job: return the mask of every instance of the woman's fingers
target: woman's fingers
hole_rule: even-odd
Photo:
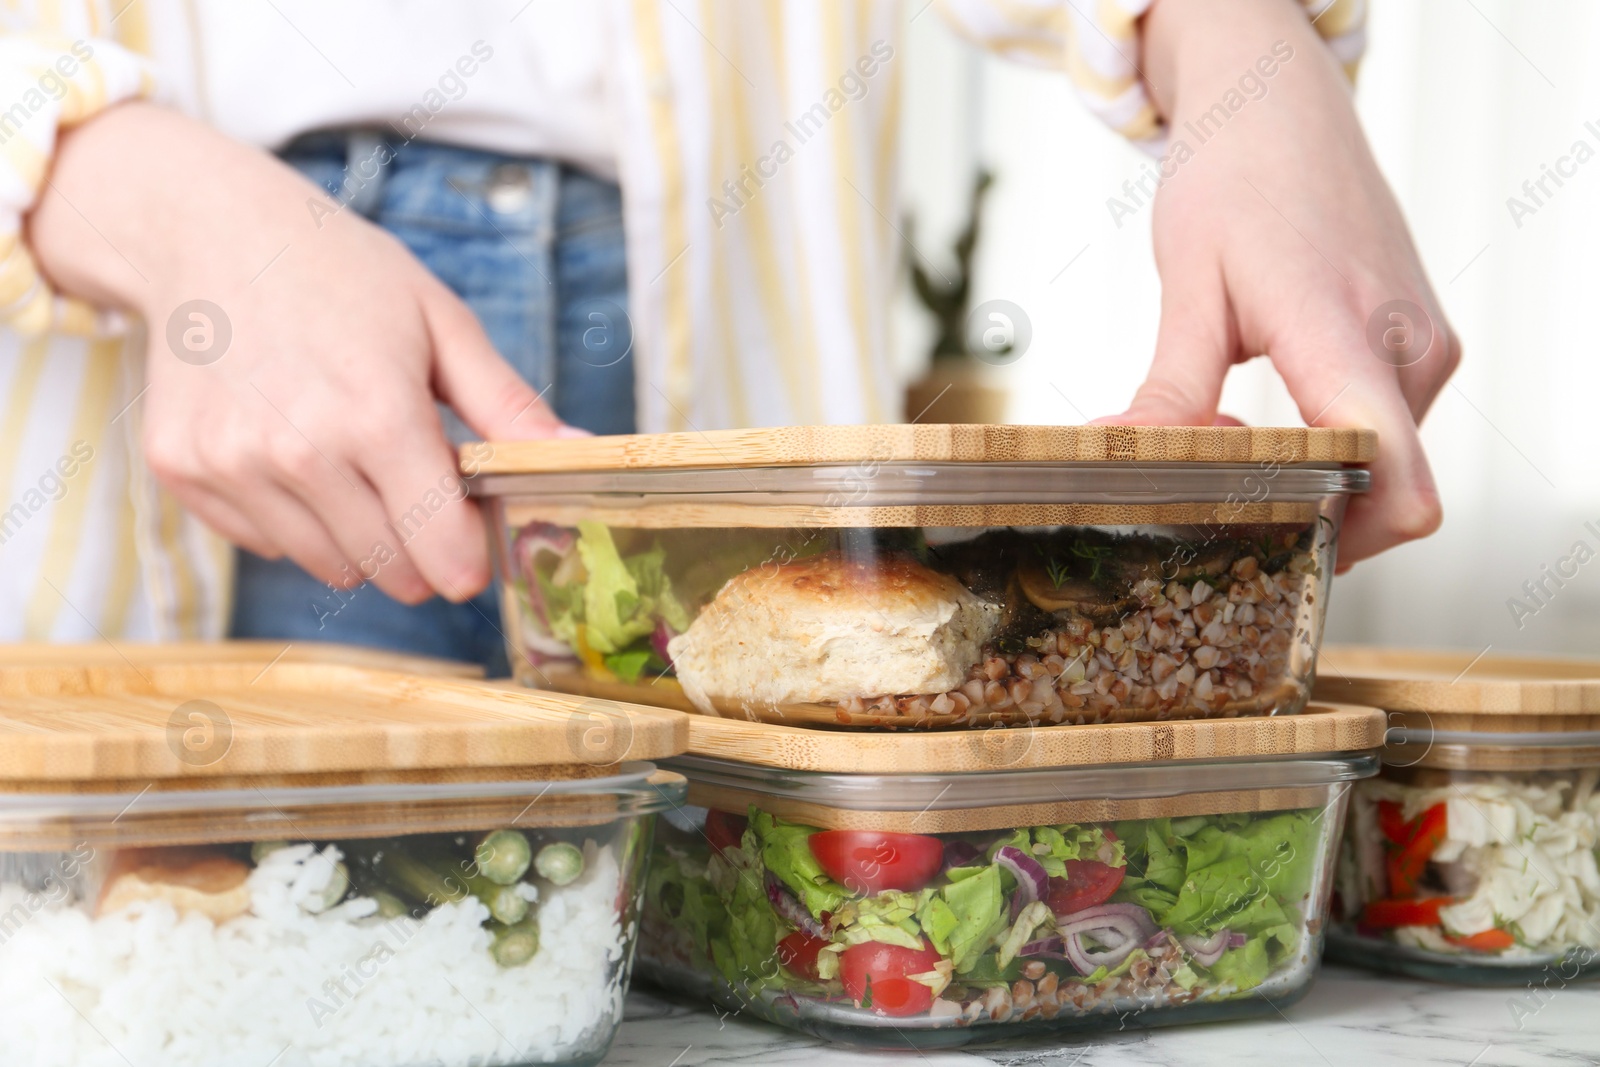
[[[1369,316],[1366,333],[1366,346],[1375,357],[1395,368],[1400,389],[1416,422],[1420,422],[1459,364],[1461,357],[1461,343],[1439,310],[1428,301],[1392,300],[1378,306]]]
[[[1408,398],[1396,369],[1374,357],[1352,323],[1309,331],[1272,354],[1273,361],[1308,425],[1377,430],[1379,455],[1370,466],[1372,490],[1352,499],[1340,538],[1338,562],[1341,570],[1396,545],[1431,534],[1442,522],[1442,506]]]
[[[293,493],[265,477],[232,483],[224,491],[228,503],[280,546],[281,551],[318,580],[341,589],[350,588],[362,582],[354,563],[340,547],[320,518]]]
[[[404,552],[425,582],[448,600],[463,601],[482,591],[491,579],[486,529],[479,506],[466,496],[466,484],[458,473],[455,453],[447,443],[430,401],[425,408],[414,408],[403,418],[401,432],[389,434],[363,470],[379,496],[397,549]]]
[[[326,463],[322,471],[296,471],[279,485],[301,502],[327,532],[343,559],[341,571],[373,584],[401,603],[418,604],[433,596],[434,588],[423,578],[385,514],[384,502],[363,474],[352,467],[350,473],[338,472]]]
[[[221,496],[201,486],[174,482],[168,484],[168,488],[181,503],[224,538],[262,558],[271,559],[281,558],[283,552],[274,540],[257,528],[253,522]]]
[[[434,353],[433,386],[440,400],[450,406],[468,426],[487,441],[533,439],[555,436],[588,436],[587,432],[564,425],[540,396],[496,351],[471,309],[436,282],[421,293],[422,308]]]

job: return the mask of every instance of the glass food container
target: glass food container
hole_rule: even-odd
[[[0,663],[0,1029],[6,1067],[264,1067],[445,1067],[598,1062],[620,1022],[656,812],[683,799],[683,779],[634,758],[683,751],[683,716],[455,679],[338,663],[323,647],[311,657],[209,649],[192,662],[124,647],[131,659],[71,664],[57,650],[41,650],[35,665],[13,648]]]
[[[798,428],[467,445],[461,465],[493,512],[511,663],[524,684],[730,716],[795,724],[889,728],[1178,719],[1296,712],[1306,701],[1346,499],[1369,485],[1368,473],[1344,465],[1372,459],[1376,437],[1368,431],[1308,429],[896,425]]]
[[[1317,686],[1318,697],[1362,700],[1389,710],[1390,722],[1381,775],[1356,787],[1340,862],[1330,954],[1344,961],[1420,977],[1464,983],[1557,989],[1571,981],[1600,975],[1600,737],[1600,661],[1329,647]],[[1526,1004],[1512,1001],[1512,1014],[1536,1012],[1542,1003],[1530,993]]]
[[[1304,993],[1318,966],[1336,844],[1350,782],[1376,772],[1384,720],[1376,709],[1315,706],[1295,717],[862,735],[697,716],[691,722],[691,755],[667,762],[689,779],[689,808],[665,814],[655,842],[641,934],[639,974],[662,988],[711,1000],[721,1008],[857,1046],[938,1048],[1080,1029],[1136,1027],[1271,1014]]]

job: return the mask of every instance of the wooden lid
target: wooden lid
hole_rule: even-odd
[[[475,668],[324,645],[277,646],[269,657],[265,646],[224,644],[183,650],[127,645],[110,649],[13,646],[0,655],[0,781],[13,793],[25,783],[190,780],[197,786],[252,778],[354,773],[385,781],[404,771],[410,780],[458,780],[463,775],[527,778],[526,767],[550,768],[547,778],[598,775],[621,761],[656,759],[684,752],[688,721],[681,713],[470,680]]]
[[[443,677],[478,678],[484,673],[477,664],[332,643],[239,640],[210,642],[130,643],[114,644],[106,641],[84,644],[0,644],[0,668],[21,666],[36,670],[51,668],[71,670],[104,666],[194,665],[211,663],[256,664],[262,669],[279,664],[327,663]]]
[[[1318,704],[1297,715],[1231,719],[999,728],[918,733],[851,733],[803,728],[700,715],[689,716],[689,753],[786,770],[870,774],[921,774],[1103,765],[1363,751],[1383,746],[1386,717],[1375,708]]]
[[[1600,661],[1593,660],[1448,651],[1433,651],[1327,646],[1319,652],[1315,697],[1322,700],[1368,704],[1397,712],[1421,712],[1452,717],[1451,729],[1536,730],[1548,728],[1547,719],[1557,720],[1554,729],[1582,729],[1587,718],[1600,716]]]
[[[1377,433],[1371,430],[1303,428],[887,424],[873,425],[787,427],[468,444],[460,450],[461,467],[468,475],[687,468],[739,468],[870,462],[1012,463],[1075,462],[1343,464],[1372,462],[1377,452]]]

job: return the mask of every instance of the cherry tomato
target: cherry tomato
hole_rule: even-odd
[[[1066,877],[1050,877],[1045,901],[1054,914],[1060,916],[1094,907],[1107,901],[1116,891],[1124,879],[1126,868],[1112,866],[1093,860],[1069,860],[1065,862]]]
[[[1454,902],[1450,898],[1436,897],[1411,900],[1388,899],[1371,901],[1367,903],[1360,920],[1361,925],[1376,929],[1382,929],[1403,926],[1436,926],[1440,923],[1439,908]]]
[[[1507,931],[1494,928],[1471,935],[1445,935],[1447,941],[1461,947],[1480,952],[1500,952],[1515,946],[1515,937]]]
[[[918,950],[876,942],[868,942],[851,946],[841,953],[839,976],[847,995],[858,1004],[880,1015],[900,1017],[922,1014],[932,1008],[933,994],[929,987],[906,976],[931,972],[942,957],[924,938],[922,949]]]
[[[939,872],[943,859],[943,843],[936,837],[890,832],[840,830],[819,832],[811,835],[808,842],[813,855],[827,875],[857,895],[870,895],[886,890],[916,891],[928,884]]]
[[[794,974],[815,981],[820,979],[817,966],[818,954],[829,942],[812,936],[802,931],[794,931],[780,940],[777,947],[777,957],[780,964]]]
[[[734,814],[711,808],[707,813],[704,830],[705,835],[714,850],[720,853],[724,849],[740,847],[748,821],[746,816]]]

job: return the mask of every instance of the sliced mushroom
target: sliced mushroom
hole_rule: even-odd
[[[1036,607],[1051,614],[1086,618],[1098,625],[1110,625],[1138,606],[1138,599],[1125,590],[1118,592],[1086,579],[1062,576],[1059,582],[1052,577],[1042,560],[1024,558],[1018,565],[1017,577],[1022,593]]]
[[[1151,540],[1142,538],[1127,538],[1111,544],[1111,550],[1101,562],[1101,573],[1130,588],[1145,578],[1164,579],[1164,571],[1171,569],[1171,565],[1166,562],[1173,553],[1171,549]]]

